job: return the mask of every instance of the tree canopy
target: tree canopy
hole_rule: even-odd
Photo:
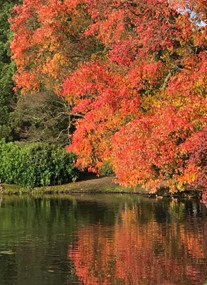
[[[199,0],[195,1],[125,0],[64,0],[24,0],[22,4],[14,7],[10,25],[15,35],[11,47],[17,70],[15,77],[17,86],[23,94],[48,91],[65,97],[71,109],[71,117],[75,126],[68,149],[78,156],[77,166],[99,173],[99,169],[106,162],[110,163],[119,183],[129,186],[143,185],[152,191],[162,184],[172,191],[183,190],[187,185],[206,188],[206,161],[207,99],[206,94],[207,72],[207,13],[205,1]]]
[[[11,54],[9,44],[10,39],[11,41],[11,34],[9,22],[8,20],[10,16],[10,12],[15,3],[19,2],[18,0],[14,1],[2,0],[0,4],[0,139],[4,138],[8,140],[12,139],[12,133],[11,114],[15,107],[16,99],[16,95],[13,90],[14,82],[12,78],[15,72],[15,65],[11,58]]]

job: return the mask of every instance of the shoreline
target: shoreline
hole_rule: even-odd
[[[160,194],[158,193],[152,194],[148,192],[144,189],[140,187],[134,188],[130,188],[124,187],[119,185],[114,182],[115,177],[106,177],[94,178],[95,177],[87,179],[60,185],[51,186],[37,187],[31,189],[20,187],[22,186],[14,185],[2,184],[3,189],[0,193],[0,195],[13,195],[11,194],[19,195],[24,194],[39,195],[50,194],[48,195],[57,194],[76,194],[80,193],[95,194],[101,193],[106,194],[132,194],[148,196],[150,198],[163,198],[168,197],[173,199],[182,198],[192,198],[201,199],[201,192],[193,190],[184,191],[171,194],[169,193],[164,193]]]

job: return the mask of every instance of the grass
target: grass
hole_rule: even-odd
[[[3,187],[2,194],[22,194],[26,193],[35,194],[54,194],[63,193],[67,194],[80,193],[129,193],[133,191],[133,189],[129,188],[123,187],[117,184],[115,184],[112,177],[101,177],[103,178],[99,178],[87,179],[82,181],[72,182],[67,184],[61,185],[52,186],[36,187],[32,189],[26,188],[21,187],[17,185],[13,185],[3,184]]]
[[[70,194],[75,193],[125,193],[133,191],[131,190],[133,189],[123,187],[119,185],[114,183],[112,178],[110,177],[105,177],[101,178],[89,179],[87,180],[74,182],[62,185],[53,186],[39,187],[33,189],[32,192],[35,193],[55,194],[60,193],[66,193]]]
[[[6,195],[19,194],[17,195],[24,194],[40,195],[49,194],[66,194],[85,193],[89,194],[102,193],[128,193],[148,195],[149,193],[142,188],[138,187],[136,189],[124,187],[119,185],[115,183],[113,177],[105,177],[97,178],[91,177],[93,178],[86,178],[85,180],[74,182],[68,183],[63,185],[36,187],[32,189],[24,188],[17,185],[13,185],[3,184],[3,189],[0,194],[8,194]],[[163,193],[159,196],[169,196],[186,198],[193,197],[200,197],[202,192],[194,191],[195,190],[189,191],[190,190],[182,192],[175,193],[171,195],[168,193]],[[152,194],[151,197],[156,197],[156,194]]]
[[[15,194],[19,194],[28,193],[29,190],[26,188],[22,187],[18,185],[10,184],[2,184],[3,188],[5,188],[1,191],[0,195],[1,193],[4,194],[10,194],[8,195],[12,194],[10,195]]]

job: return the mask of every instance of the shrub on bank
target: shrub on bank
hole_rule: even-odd
[[[106,161],[102,166],[100,169],[100,175],[103,176],[110,176],[114,175],[114,173],[111,166],[109,161]]]
[[[66,183],[70,181],[75,181],[78,177],[78,170],[74,166],[76,158],[74,154],[70,153],[66,153],[63,148],[44,143],[23,144],[10,142],[11,143],[5,143],[5,141],[0,141],[0,177],[1,181],[6,183],[13,184],[18,184],[22,186],[31,187],[39,186],[54,185]]]

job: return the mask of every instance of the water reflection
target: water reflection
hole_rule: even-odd
[[[113,227],[107,227],[101,224],[87,225],[78,229],[77,232],[78,240],[73,246],[69,246],[68,257],[73,261],[76,272],[81,282],[85,285],[95,285],[122,284],[126,285],[149,284],[204,284],[207,276],[207,245],[206,241],[207,229],[206,219],[201,219],[202,211],[201,206],[196,203],[179,203],[172,201],[168,203],[164,202],[160,203],[134,203],[132,207],[125,206],[116,218]]]
[[[0,285],[69,285],[73,284],[82,285],[162,285],[191,285],[206,284],[207,276],[207,218],[206,208],[195,201],[186,201],[158,200],[143,198],[131,195],[81,195],[69,197],[65,196],[37,198],[25,197],[12,197],[2,198],[0,210]]]

